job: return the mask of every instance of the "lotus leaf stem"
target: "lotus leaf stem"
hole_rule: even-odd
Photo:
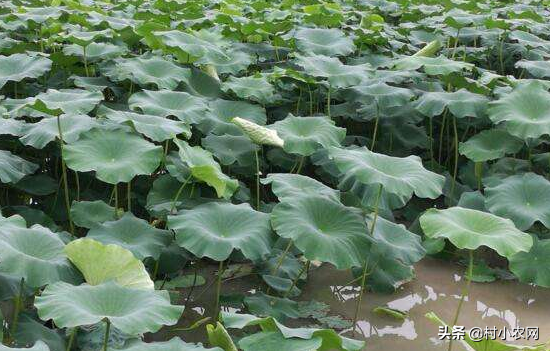
[[[258,151],[259,150],[255,149],[255,153],[256,171],[256,210],[259,210],[260,206],[260,175],[259,160]]]
[[[64,197],[67,215],[67,217],[69,222],[70,232],[73,237],[75,234],[74,224],[73,224],[70,211],[70,205],[69,190],[67,176],[67,168],[63,156],[64,144],[62,131],[60,119],[60,115],[56,115],[59,138],[61,158],[62,174],[62,179],[64,187]]]
[[[219,319],[220,299],[222,282],[223,266],[224,261],[220,261],[218,270],[217,279],[216,299],[216,303],[214,311],[214,319],[217,320]]]
[[[111,324],[109,320],[107,319],[105,320],[106,324],[106,327],[104,339],[102,351],[107,351],[109,338],[110,332],[110,328]]]
[[[12,340],[14,339],[17,328],[20,313],[23,306],[24,290],[24,278],[22,278],[20,282],[18,295],[15,297],[14,302],[14,312],[11,324],[10,331],[10,336]]]
[[[299,273],[296,277],[297,278],[293,279],[292,283],[288,290],[287,290],[283,296],[283,298],[286,298],[290,293],[291,295],[292,290],[297,284],[303,273],[306,272],[306,276],[309,270],[310,264],[310,260],[307,260],[307,261],[303,266]]]
[[[469,257],[469,261],[466,274],[466,283],[462,290],[461,296],[459,302],[453,321],[451,325],[454,326],[457,324],[462,307],[466,296],[468,295],[471,283],[472,274],[473,274],[474,250],[468,250]],[[452,351],[453,341],[451,337],[448,347],[448,351]]]
[[[70,351],[74,342],[75,336],[76,336],[77,330],[78,327],[74,327],[71,332],[69,338],[66,349],[66,351]]]
[[[176,204],[181,194],[185,187],[191,179],[192,177],[192,173],[184,182],[180,187],[177,192],[172,202],[172,204],[170,212],[173,213],[176,208]]]

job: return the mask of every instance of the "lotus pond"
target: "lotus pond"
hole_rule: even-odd
[[[550,350],[550,266],[550,5],[548,1],[399,0],[273,1],[251,0],[0,0],[0,350],[74,351],[249,351],[470,350],[479,351]],[[537,336],[517,330],[535,328]],[[474,328],[485,330],[473,338]]]

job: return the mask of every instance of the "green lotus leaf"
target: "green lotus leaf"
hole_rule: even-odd
[[[113,83],[106,78],[102,76],[98,77],[84,77],[73,75],[69,77],[69,80],[72,80],[75,86],[89,91],[96,92],[103,92],[108,88],[116,92],[118,90]]]
[[[267,351],[292,350],[293,351],[315,351],[319,350],[323,342],[322,337],[314,337],[310,339],[290,338],[285,338],[280,332],[272,331],[270,332],[261,332],[247,336],[241,339],[238,344],[243,351],[253,351],[257,350],[258,345],[262,345],[262,350]]]
[[[295,319],[301,317],[298,308],[298,303],[292,300],[286,298],[282,298],[266,295],[260,292],[244,298],[244,303],[250,312],[257,316],[267,317],[270,316],[279,320],[284,320],[286,317]]]
[[[404,284],[413,280],[415,276],[414,270],[412,266],[404,264],[397,260],[383,257],[378,257],[375,263],[372,267],[373,271],[368,277],[367,284],[373,291],[379,292],[387,294],[395,292],[397,288]],[[354,273],[358,277],[362,275],[362,269],[357,268]]]
[[[550,41],[541,38],[534,34],[525,31],[519,30],[514,30],[509,34],[509,38],[513,40],[517,40],[521,45],[533,48],[541,48],[546,50],[550,49]]]
[[[264,76],[236,77],[232,76],[222,84],[222,90],[226,92],[232,91],[237,96],[244,99],[248,99],[259,103],[265,105],[272,103],[277,99],[274,88]]]
[[[125,334],[137,335],[149,332],[156,332],[164,325],[175,325],[183,311],[184,306],[175,306],[170,304],[168,291],[149,291],[124,287],[112,282],[107,282],[100,285],[86,285],[75,286],[65,283],[59,283],[48,285],[41,295],[35,299],[35,305],[42,320],[53,320],[58,327],[65,328],[73,328],[78,326],[96,324],[107,318],[113,326]]]
[[[32,56],[25,54],[15,54],[8,56],[0,56],[0,88],[2,88],[8,81],[19,82],[27,78],[37,78],[43,75],[51,69],[52,61],[47,58],[42,57],[38,55]]]
[[[28,348],[11,348],[4,345],[0,344],[0,351],[46,351],[50,351],[50,348],[42,341],[37,341],[32,347]]]
[[[23,144],[31,146],[37,149],[42,149],[49,143],[59,137],[58,123],[57,118],[45,118],[35,123],[26,123],[22,129],[20,140]],[[68,143],[72,143],[79,139],[81,134],[88,131],[93,128],[99,126],[96,120],[86,115],[71,115],[65,114],[58,117],[61,128],[64,142]]]
[[[132,213],[128,212],[119,219],[115,221],[108,221],[94,226],[88,233],[86,237],[100,242],[104,244],[114,244],[124,248],[132,252],[136,258],[142,260],[148,257],[152,257],[156,260],[160,257],[161,251],[164,247],[168,246],[172,238],[168,231],[155,228],[146,221],[142,219],[135,217]]]
[[[73,201],[70,210],[72,221],[78,226],[86,228],[91,228],[97,224],[108,221],[112,221],[116,219],[115,208],[110,206],[101,200],[94,201]]]
[[[161,142],[166,140],[175,138],[178,135],[182,134],[188,139],[191,135],[190,127],[186,123],[179,121],[175,121],[167,118],[154,115],[145,115],[127,111],[123,111],[110,109],[102,105],[97,112],[97,116],[104,116],[110,120],[120,124],[129,124],[140,133],[157,142]]]
[[[494,250],[500,255],[508,258],[519,252],[528,252],[533,243],[531,236],[522,232],[516,228],[511,220],[503,218],[487,213],[475,210],[458,207],[454,207],[443,210],[430,209],[423,214],[420,218],[420,222],[423,232],[430,238],[445,238],[449,240],[457,247],[461,249],[475,250],[481,246],[486,246]]]
[[[22,278],[27,286],[35,288],[60,281],[79,282],[78,274],[71,265],[64,252],[65,245],[58,234],[52,232],[48,229],[39,225],[26,228],[24,220],[18,216],[13,216],[0,221],[0,272],[5,273]]]
[[[24,122],[22,121],[9,118],[0,118],[0,133],[1,135],[5,135],[20,136],[22,128],[23,128]],[[0,110],[1,112],[1,108],[0,106]]]
[[[96,42],[92,42],[84,48],[83,46],[77,44],[67,45],[63,47],[63,54],[70,56],[76,56],[82,58],[86,57],[87,62],[97,62],[108,59],[112,59],[123,55],[128,52],[128,48],[124,45],[115,45],[108,43]]]
[[[356,49],[352,39],[346,36],[344,32],[339,29],[333,28],[329,29],[321,28],[299,28],[294,34],[297,49],[307,54],[313,54],[331,56],[344,56],[350,54]]]
[[[475,65],[464,62],[451,60],[444,56],[435,57],[415,56],[407,56],[395,61],[393,65],[393,69],[400,70],[417,70],[422,68],[426,74],[433,75],[448,75],[452,73],[459,73],[463,71],[471,71]]]
[[[514,255],[509,258],[509,267],[511,272],[518,277],[521,282],[531,284],[535,284],[546,288],[550,287],[550,239],[539,240],[536,236],[533,236],[533,245],[529,252],[521,252]]]
[[[55,193],[58,187],[58,182],[47,174],[39,174],[35,175],[26,176],[13,186],[18,189],[26,192],[32,195],[43,196],[49,195]]]
[[[261,145],[268,145],[281,147],[284,146],[284,140],[280,138],[276,130],[271,129],[263,126],[258,125],[251,121],[238,117],[232,118],[232,123],[240,127],[245,134],[255,143]]]
[[[204,348],[201,344],[197,344],[187,343],[183,341],[178,337],[174,337],[168,341],[146,343],[138,340],[128,342],[124,348],[120,349],[109,348],[108,350],[111,351],[121,350],[128,351],[223,351],[222,349],[217,347],[213,348]]]
[[[63,155],[68,167],[76,171],[83,172],[95,171],[98,179],[111,184],[130,181],[137,175],[152,174],[159,165],[163,154],[162,148],[147,141],[137,135],[118,130],[110,130],[92,129],[75,142],[64,146],[64,151]]]
[[[213,63],[231,59],[223,50],[223,49],[214,43],[200,38],[194,35],[178,30],[171,30],[173,31],[154,32],[154,34],[166,46],[173,49],[180,58],[186,55],[181,55],[181,51],[195,58],[202,58],[202,62]]]
[[[197,127],[205,134],[212,133],[218,135],[228,134],[233,135],[242,135],[242,130],[237,126],[231,122],[233,118],[239,116],[252,122],[259,125],[266,125],[266,112],[264,108],[256,104],[253,104],[242,101],[234,101],[219,99],[215,100],[210,102],[209,107],[210,111]]]
[[[267,175],[265,179],[261,179],[262,184],[271,184],[272,190],[279,200],[280,202],[292,200],[292,198],[301,196],[318,195],[331,199],[337,202],[340,200],[340,194],[338,190],[333,189],[314,179],[304,175],[284,173],[273,173]]]
[[[361,85],[355,86],[349,89],[351,93],[351,98],[356,101],[366,104],[376,104],[380,107],[387,108],[404,106],[406,104],[414,97],[414,93],[409,89],[390,86],[383,82],[367,85]]]
[[[259,150],[259,147],[255,144],[247,137],[243,136],[223,135],[217,135],[210,134],[202,139],[202,146],[209,151],[219,160],[222,165],[231,165],[236,163],[240,166],[251,166],[254,162],[254,153]]]
[[[170,61],[161,57],[155,56],[150,57],[120,58],[115,60],[113,64],[105,67],[103,73],[112,80],[120,82],[128,79],[137,84],[144,87],[150,84],[154,84],[160,89],[165,89],[172,90],[176,89],[181,82],[186,82],[190,79],[191,73],[190,69],[181,67]]]
[[[15,155],[8,151],[0,150],[0,181],[3,183],[16,183],[20,181],[24,176],[34,173],[38,169],[38,165],[25,160],[16,155]]]
[[[218,320],[215,325],[211,324],[206,325],[207,336],[210,345],[214,346],[219,347],[226,351],[238,351],[238,350],[229,334],[222,324]]]
[[[29,105],[42,112],[53,114],[60,114],[56,111],[61,111],[66,114],[77,115],[86,114],[93,110],[98,103],[103,100],[103,96],[100,92],[95,92],[79,89],[62,89],[58,90],[54,89],[49,89],[44,93],[40,93],[34,98],[29,98]]]
[[[373,236],[375,240],[371,252],[375,252],[378,256],[387,259],[397,260],[406,265],[411,265],[417,262],[424,257],[426,253],[421,244],[421,238],[417,235],[407,230],[404,225],[394,223],[378,216],[374,229]],[[367,225],[370,229],[372,225],[372,215],[367,218]]]
[[[329,155],[334,161],[342,175],[341,183],[345,183],[347,179],[353,179],[364,184],[374,184],[383,185],[383,191],[403,197],[407,200],[411,198],[413,194],[422,198],[429,198],[434,199],[441,195],[445,179],[442,176],[427,170],[423,167],[421,159],[417,156],[412,155],[404,158],[394,157],[376,153],[373,152],[364,147],[360,148],[358,147],[343,149],[333,147],[329,149]]]
[[[235,249],[240,250],[244,256],[252,260],[258,260],[269,253],[272,245],[271,230],[269,222],[269,215],[254,210],[247,204],[236,205],[228,203],[218,203],[212,202],[195,207],[191,210],[183,210],[174,216],[168,216],[167,227],[176,232],[176,243],[199,257],[208,257],[217,261],[225,261]]]
[[[489,130],[485,130],[475,135],[466,141],[459,144],[459,150],[460,154],[475,162],[483,162],[501,158],[508,154],[516,154],[523,146],[523,141],[520,139],[511,135],[503,129],[490,129]]]
[[[550,182],[543,177],[533,173],[526,173],[522,175],[516,175],[505,178],[499,185],[485,188],[486,201],[485,203],[488,210],[492,213],[498,216],[511,219],[519,230],[528,230],[536,221],[540,221],[545,227],[550,227],[550,209],[547,204],[550,202]]]
[[[102,30],[92,31],[85,30],[88,29],[83,27],[72,25],[65,25],[66,32],[60,33],[59,36],[73,43],[82,46],[86,46],[97,40],[101,38],[108,39],[113,37],[114,32],[110,28]]]
[[[290,328],[283,325],[272,317],[268,317],[262,318],[251,315],[225,312],[221,312],[221,319],[227,328],[238,329],[242,329],[249,326],[259,326],[263,332],[280,332],[285,339],[297,339],[310,340],[318,337],[322,339],[322,344],[316,351],[330,351],[334,350],[343,351],[359,351],[364,349],[365,342],[344,337],[338,334],[333,329],[299,328]]]
[[[144,90],[134,94],[128,100],[129,107],[134,110],[139,109],[144,113],[150,115],[154,115],[163,117],[174,116],[180,120],[185,122],[194,124],[199,123],[204,119],[208,109],[206,104],[203,99],[184,92],[179,92],[166,90],[152,91]]]
[[[522,68],[528,71],[533,77],[538,78],[550,78],[550,62],[542,60],[538,61],[531,61],[523,60],[516,63],[515,66],[519,68]]]
[[[274,230],[282,237],[292,239],[296,247],[302,251],[308,260],[318,260],[331,263],[339,269],[346,269],[356,266],[361,266],[365,255],[369,248],[371,242],[366,225],[361,214],[352,208],[343,205],[323,196],[304,196],[295,198],[290,202],[282,202],[276,205],[271,214],[271,220]]]
[[[523,139],[530,138],[537,138],[541,136],[550,134],[550,94],[546,89],[543,84],[536,81],[533,81],[526,84],[520,84],[510,93],[495,101],[491,102],[488,110],[489,118],[495,123],[500,123],[505,122],[505,127],[508,132],[513,135]]]
[[[208,58],[201,58],[196,61],[197,64],[207,64],[211,67],[214,67],[218,73],[223,74],[231,74],[236,75],[245,70],[254,62],[253,56],[248,53],[244,51],[236,50],[229,50],[225,52],[228,58],[223,58],[219,56],[212,57]]]
[[[442,115],[446,107],[455,117],[461,118],[468,117],[483,117],[487,108],[488,100],[485,96],[469,92],[465,89],[461,89],[454,92],[426,92],[421,95],[419,99],[415,101],[415,109],[422,113],[424,115],[430,117]]]
[[[303,56],[297,54],[295,63],[303,69],[305,73],[311,76],[326,78],[331,87],[341,88],[358,85],[368,80],[368,79],[372,70],[371,66],[367,64],[357,65],[344,65],[338,58],[321,55]]]
[[[120,246],[112,244],[105,245],[95,240],[86,238],[80,238],[69,243],[65,248],[66,255],[69,259],[80,271],[88,284],[95,286],[110,281],[114,281],[121,286],[135,289],[150,290],[154,290],[154,284],[141,261],[134,256],[130,251]]]
[[[66,348],[66,342],[64,338],[58,330],[51,329],[42,323],[35,314],[34,312],[21,312],[18,322],[18,326],[14,337],[16,346],[26,346],[42,342],[48,346],[50,351],[64,351]],[[25,351],[29,349],[21,349]]]
[[[276,122],[271,126],[284,141],[283,149],[287,152],[304,156],[310,156],[319,149],[334,146],[340,146],[346,135],[346,129],[335,126],[334,122],[330,119],[323,117],[297,117],[290,115],[284,119]]]
[[[199,146],[191,147],[188,143],[174,138],[174,140],[179,149],[178,155],[185,166],[187,166],[191,172],[192,176],[199,180],[204,182],[215,189],[218,197],[230,198],[237,189],[239,185],[237,180],[232,179],[223,173],[220,166],[213,158],[212,154]]]

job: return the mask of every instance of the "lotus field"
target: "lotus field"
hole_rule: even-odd
[[[472,306],[472,289],[488,286],[496,298],[500,281],[521,290],[526,284],[541,294],[550,286],[550,1],[403,0],[281,0],[0,0],[0,350],[61,351],[240,351],[358,351],[377,346],[364,331],[373,298],[394,295],[416,283],[418,266],[429,261],[455,268],[454,297],[444,309],[414,317],[429,324],[419,350],[550,350],[543,332],[539,341],[488,337],[438,338],[438,331],[471,324],[463,315]],[[334,287],[328,271],[348,282],[339,284],[354,292],[347,313],[314,298],[315,292]],[[408,311],[383,304],[374,310],[387,325],[408,319]],[[405,350],[405,346],[379,345],[375,350]],[[537,310],[543,321],[549,310]]]

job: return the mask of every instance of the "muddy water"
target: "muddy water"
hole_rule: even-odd
[[[428,312],[433,311],[450,324],[454,316],[462,285],[462,269],[451,263],[432,259],[423,259],[416,267],[417,278],[400,289],[395,294],[387,295],[369,293],[364,297],[358,331],[367,342],[367,350],[398,350],[417,351],[446,350],[448,346],[437,338],[438,328],[423,316]],[[472,283],[470,293],[463,306],[458,325],[464,325],[467,329],[472,327],[509,328],[534,326],[540,328],[540,341],[519,341],[514,343],[535,344],[550,340],[550,289],[537,288],[512,281],[497,281],[490,283]],[[307,298],[322,301],[331,305],[331,312],[340,314],[351,319],[354,313],[356,299],[358,292],[354,286],[341,287],[349,281],[349,276],[328,267],[323,267],[312,274],[303,295]],[[381,305],[408,312],[409,316],[405,321],[399,321],[372,313],[372,309]],[[464,349],[461,345],[456,345],[455,350]]]
[[[423,316],[431,310],[448,323],[452,321],[461,291],[463,268],[449,262],[427,258],[416,265],[417,278],[404,286],[392,295],[368,293],[364,296],[358,326],[355,337],[367,340],[367,350],[374,351],[380,350],[389,351],[438,351],[447,349],[447,345],[438,339],[438,327]],[[474,327],[491,328],[540,327],[540,341],[507,341],[511,343],[533,344],[550,341],[550,289],[535,288],[531,286],[513,281],[497,281],[490,283],[472,283],[470,294],[464,303],[458,325],[463,325],[468,329]],[[300,299],[307,300],[313,299],[327,303],[331,308],[331,315],[337,314],[351,321],[353,317],[358,290],[357,286],[345,286],[352,278],[349,273],[335,270],[326,264],[311,272],[306,286]],[[190,305],[180,325],[187,326],[199,318],[211,315],[209,308],[213,299],[214,288],[206,289],[198,287],[193,295],[197,295],[197,301]],[[224,284],[224,294],[236,294],[253,290],[259,283],[253,279],[236,279]],[[403,321],[398,321],[390,317],[376,315],[371,311],[378,306],[385,306],[407,312],[409,317]],[[188,332],[175,334],[187,341],[205,342],[204,327]],[[158,340],[173,336],[162,333],[153,338]],[[464,350],[463,346],[456,344],[453,350]],[[351,336],[351,331],[341,331],[347,336]]]

